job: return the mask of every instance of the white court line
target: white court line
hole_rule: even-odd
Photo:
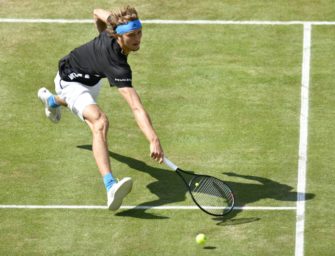
[[[0,209],[107,209],[107,206],[97,205],[0,205]],[[196,206],[177,206],[179,205],[173,206],[153,206],[147,205],[149,206],[121,206],[121,209],[130,209],[143,210],[147,209],[158,210],[193,210],[200,209]],[[234,207],[234,210],[241,210],[264,211],[269,211],[296,210],[296,207],[273,207],[251,206],[245,206],[241,207],[237,206],[238,207]]]
[[[179,24],[202,25],[200,24],[207,25],[266,25],[302,25],[306,24],[319,25],[335,25],[335,21],[259,21],[255,20],[247,21],[222,20],[169,20],[153,19],[151,20],[142,20],[141,19],[142,23],[151,24]],[[93,19],[33,19],[27,18],[23,19],[15,18],[0,18],[0,23],[93,23]]]
[[[304,256],[304,236],[305,214],[305,199],[306,185],[307,163],[307,154],[308,132],[309,97],[310,62],[311,50],[311,31],[312,27],[311,24],[305,24],[303,32],[303,56],[302,71],[301,94],[301,101],[300,124],[299,156],[298,165],[298,174],[297,195],[296,228],[295,251],[295,256]]]

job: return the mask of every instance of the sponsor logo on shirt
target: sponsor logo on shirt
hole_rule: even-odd
[[[120,82],[130,82],[133,80],[130,78],[115,78],[115,81]]]

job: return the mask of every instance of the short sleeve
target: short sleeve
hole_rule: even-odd
[[[119,88],[126,87],[132,87],[132,72],[130,67],[128,63],[119,64],[119,65],[109,68],[107,74],[106,72],[106,77],[107,77],[110,84],[110,86],[115,86]]]

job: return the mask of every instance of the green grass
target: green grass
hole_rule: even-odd
[[[136,6],[142,18],[149,19],[205,19],[260,20],[335,20],[335,13],[332,0],[318,0],[314,1],[294,0],[280,0],[276,1],[260,0],[235,0],[221,1],[215,0],[199,1],[195,2],[191,0],[175,1],[171,1],[157,0],[153,1],[141,0],[111,0],[88,1],[84,2],[80,1],[56,1],[50,0],[41,2],[37,0],[27,0],[23,1],[17,0],[0,1],[0,17],[31,18],[91,18],[93,9],[99,7],[109,9],[128,4]]]
[[[179,212],[163,211],[158,214],[168,217],[168,219],[142,219],[113,216],[107,211],[83,210],[75,211],[61,210],[20,210],[1,210],[0,214],[1,218],[1,229],[6,235],[2,240],[0,251],[4,255],[144,255],[219,255],[226,253],[237,255],[268,255],[279,254],[290,255],[292,251],[291,244],[285,242],[294,236],[294,212],[285,212],[281,214],[249,212],[240,214],[240,218],[255,220],[262,215],[261,220],[243,224],[243,228],[239,225],[229,225],[204,217],[203,213],[197,211],[187,212],[189,211]],[[209,241],[203,249],[195,243],[195,237],[198,232],[206,233]],[[32,215],[39,216],[32,219]]]
[[[161,137],[167,153],[178,162],[182,162],[187,168],[208,169],[221,177],[223,171],[245,174],[258,172],[277,179],[284,178],[282,182],[294,187],[296,180],[285,180],[283,173],[295,171],[298,130],[300,53],[292,57],[294,51],[299,53],[301,32],[300,27],[263,27],[250,29],[241,36],[241,31],[236,27],[220,28],[225,33],[218,33],[219,27],[210,27],[207,34],[212,35],[209,45],[220,45],[220,56],[217,47],[209,47],[200,41],[193,43],[193,47],[187,47],[191,42],[196,40],[200,28],[196,27],[190,32],[188,26],[162,27],[160,37],[156,34],[157,26],[146,26],[146,36],[150,40],[144,41],[142,51],[130,57],[130,61],[138,70],[134,69],[134,83],[142,97]],[[87,128],[65,111],[64,121],[57,125],[50,124],[44,118],[35,95],[39,85],[47,82],[51,89],[55,66],[50,61],[58,62],[55,57],[65,55],[49,48],[50,59],[45,63],[46,69],[39,70],[40,61],[31,62],[34,53],[28,51],[30,41],[23,37],[26,46],[19,42],[15,54],[27,57],[19,59],[23,66],[30,65],[29,69],[22,70],[21,79],[17,78],[13,93],[6,100],[17,100],[16,96],[21,90],[26,91],[21,100],[34,99],[24,104],[34,113],[33,117],[18,110],[14,120],[21,120],[20,130],[31,126],[31,132],[16,132],[4,139],[12,143],[17,141],[18,147],[13,147],[3,153],[11,157],[21,155],[17,166],[26,176],[29,169],[33,176],[30,182],[35,182],[35,176],[53,172],[65,183],[60,185],[58,179],[54,185],[68,188],[73,190],[71,194],[78,193],[81,183],[73,187],[67,186],[69,170],[75,180],[81,178],[77,171],[92,173],[95,167],[89,152],[76,147],[90,144],[90,134]],[[127,158],[148,161],[146,142],[136,126],[129,110],[115,90],[111,90],[106,86],[101,97],[101,105],[110,116],[111,126],[110,142],[112,151],[122,156],[121,162],[127,162]],[[55,38],[60,33],[78,31],[76,27],[84,25],[58,26],[49,24],[43,27],[48,31],[53,30],[55,36],[50,35],[49,40],[55,45],[63,44],[65,49],[74,47],[75,42],[71,42],[69,47],[61,38]],[[168,41],[173,33],[185,33],[189,31],[187,40],[176,40],[173,45]],[[30,38],[39,36],[42,32],[37,29],[38,25],[25,25]],[[261,54],[257,54],[254,49],[256,43],[251,35],[257,35],[259,42],[268,41],[263,45]],[[32,137],[37,146],[37,151],[27,151],[20,144],[29,145]],[[281,59],[275,59],[267,57],[275,48]],[[42,49],[47,42],[43,40],[34,43],[35,48]],[[86,25],[87,39],[94,30],[90,25]],[[112,161],[118,175],[118,169],[126,169],[117,162]],[[124,170],[123,175],[138,175],[139,180],[143,174],[134,174]],[[160,175],[153,171],[149,174],[153,180]],[[10,87],[10,79],[4,81],[3,86]],[[59,194],[54,200],[64,200],[63,194]],[[134,192],[134,200],[144,201]],[[5,106],[12,109],[14,105],[9,101]],[[48,149],[52,150],[54,157],[50,159]],[[12,186],[9,173],[7,186]],[[48,138],[57,143],[46,144]],[[79,45],[81,30],[76,37]],[[273,78],[266,77],[268,73],[273,73]],[[59,171],[59,158],[63,163]],[[42,173],[35,172],[38,165]],[[11,47],[15,48],[15,43],[11,41]],[[73,165],[73,161],[78,161],[79,165]],[[286,48],[281,45],[288,41]],[[37,152],[39,157],[33,162]],[[81,160],[85,154],[87,161]],[[48,181],[46,189],[51,189]],[[253,119],[256,114],[260,119]],[[165,60],[160,66],[156,64]],[[286,152],[291,152],[289,158]],[[234,41],[240,42],[237,46]],[[3,112],[14,111],[9,109]]]
[[[310,255],[316,254],[321,251],[326,255],[331,255],[333,246],[330,237],[335,237],[335,225],[332,217],[334,209],[332,195],[335,191],[334,187],[331,181],[335,179],[334,167],[335,158],[333,153],[335,149],[335,135],[332,128],[334,123],[335,106],[334,102],[335,90],[333,84],[334,65],[335,63],[334,59],[335,55],[332,49],[335,47],[334,38],[335,27],[313,27],[313,42],[312,73],[310,124],[310,143],[308,175],[308,190],[317,194],[317,200],[310,201],[307,205],[307,212],[306,239],[307,237],[306,252]],[[313,243],[316,231],[322,243]]]
[[[145,24],[141,50],[128,58],[133,70],[134,86],[138,91],[160,137],[166,153],[172,160],[186,169],[223,178],[231,185],[236,193],[238,206],[295,206],[297,175],[303,26],[214,26],[180,25],[174,26]],[[44,117],[43,108],[36,96],[39,87],[45,86],[52,90],[58,60],[74,48],[94,37],[96,33],[93,24],[0,24],[2,46],[0,50],[0,145],[0,204],[81,205],[105,205],[106,195],[91,152],[91,134],[86,126],[64,108],[61,123],[54,125]],[[0,209],[0,255],[244,255],[294,255],[295,211],[235,211],[224,221],[210,217],[198,211],[121,210],[116,213],[102,210],[34,210]],[[305,242],[306,255],[331,255],[334,249],[332,242],[334,235],[332,196],[334,175],[334,134],[333,130],[334,94],[332,79],[334,71],[334,27],[313,26],[308,175]],[[132,176],[135,182],[133,191],[125,200],[125,205],[193,205],[179,178],[165,167],[150,160],[148,144],[134,122],[131,112],[115,88],[110,88],[105,80],[99,102],[110,118],[109,142],[112,165],[117,177]],[[270,4],[262,1],[207,1],[194,5],[188,1],[162,3],[158,1],[136,1],[144,18],[182,19],[329,20],[334,20],[334,9],[328,0],[310,3],[280,1]],[[47,1],[42,5],[36,1],[2,1],[0,11],[0,17],[69,18],[90,18],[91,10],[97,6],[107,8],[117,2],[100,1],[85,5],[78,1],[66,2]],[[208,235],[208,247],[204,249],[197,246],[194,239],[198,231]]]

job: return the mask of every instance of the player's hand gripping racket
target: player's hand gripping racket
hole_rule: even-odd
[[[203,211],[208,214],[216,216],[222,216],[227,214],[233,210],[234,204],[234,196],[232,191],[227,184],[226,185],[223,181],[211,176],[205,175],[199,175],[188,172],[181,169],[164,156],[164,163],[178,174],[181,178],[187,187],[195,204]]]

